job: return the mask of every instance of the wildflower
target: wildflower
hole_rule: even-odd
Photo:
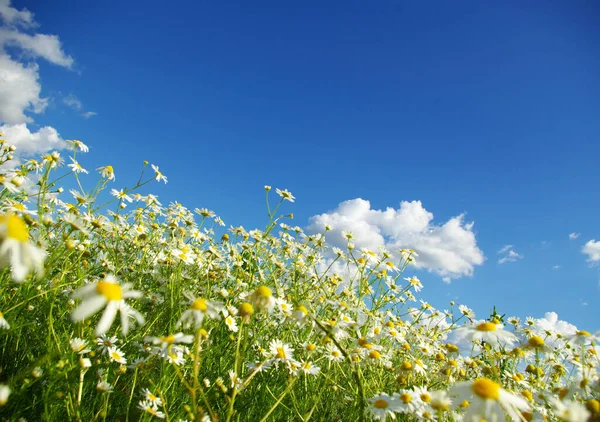
[[[116,337],[110,337],[105,334],[100,335],[96,340],[97,344],[99,347],[99,351],[102,353],[108,353],[108,349],[111,347],[116,347],[116,345],[119,341],[120,340]]]
[[[464,400],[469,399],[469,404],[465,416],[465,421],[483,420],[500,420],[504,419],[504,412],[515,422],[521,422],[521,412],[528,411],[530,407],[526,400],[505,390],[497,383],[486,378],[479,378],[473,381],[458,383],[451,389],[461,403]]]
[[[287,189],[284,190],[276,189],[276,193],[284,200],[288,200],[290,202],[294,202],[295,198]]]
[[[185,335],[179,331],[179,333],[173,334],[167,336],[161,337],[156,337],[148,336],[144,338],[144,342],[150,342],[155,345],[159,345],[160,350],[161,354],[165,355],[169,353],[172,345],[179,344],[191,344],[194,338],[192,335]]]
[[[0,406],[4,406],[7,402],[10,395],[11,391],[10,387],[4,384],[0,384]]]
[[[155,175],[156,181],[164,181],[165,185],[167,182],[167,177],[162,174],[159,170],[159,167],[152,164],[152,168],[155,172]]]
[[[85,144],[82,142],[78,140],[67,140],[66,143],[70,145],[74,150],[77,149],[78,149],[82,152],[89,152],[89,147]]]
[[[43,263],[45,256],[45,252],[37,247],[29,243],[29,231],[26,223],[22,218],[14,214],[0,215],[0,268],[6,266],[10,263],[13,280],[21,283],[32,269],[39,278],[43,275]]]
[[[264,285],[257,288],[249,297],[252,302],[257,309],[261,310],[265,309],[269,311],[272,310],[275,304],[275,299],[273,298],[273,294],[270,288]]]
[[[71,314],[72,320],[76,322],[84,320],[97,312],[106,306],[105,310],[96,328],[96,334],[100,335],[105,333],[113,323],[117,313],[120,312],[121,318],[121,322],[123,334],[127,335],[129,328],[129,318],[133,317],[138,323],[143,324],[145,320],[141,314],[126,304],[125,299],[132,298],[138,298],[142,296],[141,292],[134,290],[130,290],[131,284],[129,283],[120,284],[118,280],[112,275],[108,275],[102,280],[96,283],[90,283],[80,288],[74,293],[74,297],[82,297],[82,302]]]
[[[133,200],[122,188],[121,190],[111,189],[111,195],[121,200],[121,201],[125,201],[130,203],[134,201]]]
[[[9,324],[4,317],[3,313],[1,311],[0,313],[0,328],[8,330],[9,328],[10,330],[10,326]]]
[[[554,414],[564,422],[586,422],[590,416],[589,412],[586,408],[584,404],[576,401],[562,401],[553,397],[549,399]]]
[[[230,315],[228,315],[225,319],[225,323],[230,331],[235,332],[239,331],[238,330],[238,326],[234,316]]]
[[[144,388],[143,392],[144,398],[145,400],[150,402],[156,407],[162,407],[163,404],[161,399],[150,391],[148,388]]]
[[[408,278],[404,278],[405,280],[409,282],[409,284],[413,287],[416,292],[419,292],[423,287],[423,286],[420,280],[415,276]]]
[[[76,337],[72,339],[71,339],[69,343],[72,350],[74,352],[81,355],[85,354],[90,352],[90,349],[86,348],[87,344],[87,341],[83,339]]]
[[[71,157],[70,158],[72,162],[71,164],[68,164],[68,168],[69,166],[73,172],[74,173],[83,173],[88,174],[88,171],[81,166],[76,160]]]
[[[139,402],[138,407],[140,409],[147,413],[160,419],[164,419],[165,418],[165,414],[161,411],[159,411],[157,407],[155,407],[153,403],[147,400],[144,400]]]
[[[113,167],[109,165],[106,166],[97,168],[97,171],[99,171],[102,177],[113,181],[115,180],[115,176]]]
[[[126,358],[125,360],[124,353],[118,348],[113,346],[108,348],[108,355],[112,361],[116,362],[123,365],[127,363]]]
[[[340,362],[344,360],[344,357],[340,350],[334,345],[331,344],[331,343],[327,345],[327,352],[328,352],[326,356],[330,361],[336,362]]]
[[[456,337],[456,342],[460,342],[462,340],[472,341],[476,340],[483,341],[493,346],[500,345],[507,345],[511,346],[516,340],[516,335],[504,330],[502,324],[495,322],[491,322],[483,321],[475,325],[460,327],[455,330]]]
[[[567,341],[571,342],[577,345],[587,345],[593,342],[600,343],[600,332],[593,334],[587,331],[582,330],[578,330],[576,333],[565,337]]]
[[[368,410],[372,415],[375,419],[386,420],[389,415],[392,419],[396,419],[396,416],[394,412],[400,412],[402,409],[399,399],[396,397],[391,397],[385,393],[381,393],[368,400],[370,404]]]
[[[103,393],[111,393],[113,390],[113,386],[106,381],[101,380],[101,381],[98,382],[96,386],[96,390]]]
[[[293,359],[293,349],[289,345],[284,343],[279,340],[272,340],[269,346],[271,357],[277,361],[289,361]]]
[[[193,325],[196,329],[201,326],[205,316],[215,319],[219,319],[219,314],[222,310],[222,305],[208,300],[204,298],[196,298],[191,301],[190,308],[182,314],[176,325],[177,326],[183,325],[184,328],[188,328]]]
[[[319,373],[320,369],[319,367],[311,363],[311,362],[306,361],[300,363],[300,368],[302,372],[306,375],[315,375]]]

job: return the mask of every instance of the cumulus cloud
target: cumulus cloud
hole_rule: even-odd
[[[545,334],[546,331],[554,332],[560,334],[563,338],[574,334],[578,331],[576,326],[563,320],[559,320],[556,312],[546,312],[544,318],[537,319],[535,320],[534,329],[538,334]],[[547,338],[546,341],[552,346],[560,346],[563,342],[557,338],[553,336]]]
[[[65,147],[65,144],[55,128],[47,126],[32,132],[25,124],[34,122],[31,115],[44,112],[50,100],[42,96],[39,69],[36,60],[41,59],[62,67],[71,68],[74,63],[73,58],[64,52],[58,36],[38,33],[35,30],[37,26],[32,13],[25,9],[19,10],[11,6],[10,0],[0,0],[0,68],[0,124],[4,124],[0,128],[8,142],[17,146],[17,155],[31,155]]]
[[[600,241],[595,241],[594,239],[587,242],[582,248],[582,253],[588,255],[587,262],[594,264],[600,262]]]
[[[453,217],[442,224],[433,224],[433,214],[425,209],[420,201],[403,201],[398,209],[388,208],[384,210],[372,209],[369,201],[359,198],[340,203],[337,208],[329,212],[311,217],[309,221],[308,232],[322,232],[326,224],[334,228],[326,233],[327,240],[332,244],[343,247],[347,244],[342,231],[352,232],[354,245],[376,251],[382,246],[392,252],[403,248],[414,249],[419,255],[416,261],[416,266],[436,273],[443,277],[445,282],[450,282],[454,278],[473,275],[475,265],[481,265],[485,259],[482,251],[478,248],[473,228],[474,223],[464,221],[464,214]]]
[[[580,235],[580,233],[576,233],[574,232],[569,234],[569,238],[573,240],[573,239],[577,239]]]
[[[16,153],[22,155],[30,155],[36,153],[43,153],[48,151],[61,149],[67,146],[65,142],[55,128],[48,126],[40,128],[37,132],[32,132],[23,122],[22,124],[0,126],[0,130],[4,135],[5,139],[11,140],[9,142],[17,147]]]
[[[513,250],[513,245],[507,245],[498,251],[498,254],[504,254],[504,256],[499,259],[498,262],[499,264],[503,264],[507,262],[514,262],[518,260],[523,258],[523,256]]]

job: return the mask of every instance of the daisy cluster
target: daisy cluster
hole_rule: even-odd
[[[345,232],[346,248],[331,247],[326,241],[327,225],[320,234],[308,234],[292,224],[293,214],[281,214],[280,208],[295,199],[290,191],[265,186],[268,223],[261,229],[227,226],[213,211],[203,208],[189,209],[176,202],[164,205],[144,188],[149,182],[168,182],[157,166],[145,162],[138,182],[130,188],[114,188],[115,170],[110,164],[99,168],[92,189],[85,189],[88,171],[77,161],[88,146],[74,139],[67,166],[59,152],[51,152],[36,160],[13,162],[14,146],[0,140],[0,420],[130,420],[215,421],[317,420],[494,421],[600,421],[599,335],[568,325],[559,329],[544,319],[507,317],[495,311],[479,320],[469,307],[452,303],[441,311],[420,298],[423,282],[409,273],[419,254],[409,248],[395,251],[356,249],[351,232]]]

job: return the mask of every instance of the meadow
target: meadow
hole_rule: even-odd
[[[533,318],[508,317],[490,305],[491,314],[477,317],[469,307],[450,302],[445,310],[434,309],[422,296],[423,283],[410,271],[419,254],[409,248],[395,251],[356,249],[351,232],[345,233],[348,245],[342,249],[328,245],[324,232],[308,234],[293,223],[293,193],[265,186],[267,216],[263,229],[228,226],[213,211],[203,208],[189,209],[177,202],[164,206],[154,194],[141,194],[149,184],[168,182],[157,166],[144,162],[139,181],[131,187],[121,188],[110,164],[90,172],[97,183],[86,191],[80,178],[87,172],[77,160],[89,149],[82,141],[69,141],[70,149],[13,164],[15,151],[9,139],[0,141],[0,420],[145,421],[360,421],[397,419],[403,421],[600,421],[599,335],[585,331],[558,333]]]

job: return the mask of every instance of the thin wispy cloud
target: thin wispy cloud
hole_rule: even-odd
[[[77,112],[83,117],[87,119],[98,114],[92,111],[85,111],[82,103],[80,99],[71,93],[67,96],[63,98],[63,103],[71,108]]]
[[[513,250],[513,245],[507,245],[498,251],[498,254],[503,254],[504,256],[499,259],[497,263],[502,264],[509,262],[514,262],[518,260],[523,259],[523,255],[522,255]]]
[[[580,233],[579,233],[574,232],[569,234],[569,239],[573,240],[578,238],[580,235]]]

